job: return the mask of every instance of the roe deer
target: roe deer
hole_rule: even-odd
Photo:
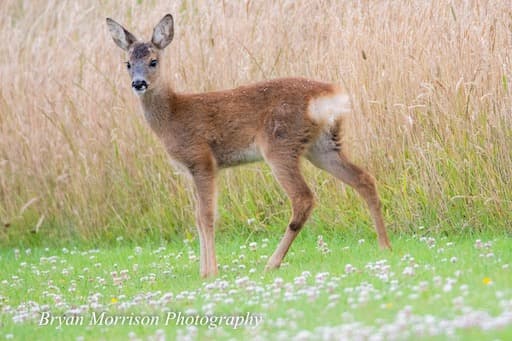
[[[177,93],[161,78],[159,69],[163,49],[172,41],[174,32],[173,16],[166,14],[154,29],[151,41],[141,41],[114,20],[107,18],[107,25],[115,43],[128,53],[127,69],[132,81],[132,88],[139,97],[145,117],[152,129],[162,141],[171,157],[187,168],[193,179],[196,191],[196,216],[200,247],[200,275],[206,277],[218,274],[214,241],[214,222],[216,199],[215,177],[220,169],[263,159],[269,164],[275,177],[291,201],[292,215],[283,237],[267,264],[266,269],[278,268],[292,243],[310,215],[314,205],[314,198],[300,171],[299,164],[301,156],[354,188],[366,201],[373,219],[380,247],[391,249],[381,211],[381,203],[372,176],[348,160],[341,147],[341,127],[344,114],[350,111],[350,98],[335,85],[299,78],[288,78],[271,80],[222,91],[192,94]]]

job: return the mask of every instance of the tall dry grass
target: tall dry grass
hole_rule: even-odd
[[[29,1],[3,0],[0,4],[0,80],[0,220],[0,239],[7,243],[40,238],[113,238],[121,233],[137,238],[145,234],[169,234],[178,229],[192,231],[193,217],[186,181],[177,175],[167,161],[167,156],[144,122],[123,65],[124,56],[112,42],[103,20],[109,15],[147,39],[154,24],[167,12],[174,13],[176,35],[166,54],[168,75],[178,91],[201,91],[231,87],[258,80],[284,76],[302,76],[342,83],[353,96],[354,111],[347,129],[347,148],[356,160],[376,174],[385,203],[387,219],[393,231],[406,231],[424,225],[429,229],[451,230],[489,228],[510,230],[512,159],[512,100],[509,82],[512,78],[512,8],[509,1],[255,1],[123,1]],[[221,182],[220,227],[233,230],[255,216],[254,228],[273,226],[280,230],[289,213],[285,197],[272,180],[266,166],[256,165],[225,173]],[[328,177],[306,165],[309,178],[321,202],[310,225],[333,228],[369,225],[367,214],[357,196]]]

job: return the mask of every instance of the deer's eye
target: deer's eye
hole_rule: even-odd
[[[131,66],[130,62],[126,62],[127,63],[125,63],[128,70],[129,68],[130,70]]]
[[[154,59],[149,63],[150,68],[151,67],[156,67],[158,63],[158,60]]]

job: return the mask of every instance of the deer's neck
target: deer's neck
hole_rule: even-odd
[[[159,135],[164,131],[169,124],[171,120],[173,108],[173,104],[175,100],[176,95],[171,87],[166,85],[167,86],[160,86],[149,90],[140,97],[142,108],[146,119],[152,129]]]

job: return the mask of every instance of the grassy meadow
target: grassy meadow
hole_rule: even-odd
[[[36,332],[39,339],[58,340],[177,340],[211,339],[234,340],[401,340],[414,339],[508,340],[512,334],[511,248],[509,239],[503,238],[472,240],[465,238],[404,237],[394,239],[395,252],[383,254],[376,249],[374,241],[336,235],[317,235],[305,230],[280,270],[270,273],[262,271],[270,251],[277,243],[270,238],[243,238],[220,236],[223,247],[219,249],[220,278],[202,281],[197,274],[199,254],[197,242],[180,242],[140,244],[127,243],[123,240],[108,248],[28,248],[0,253],[0,260],[5,264],[0,279],[2,313],[0,339],[30,340]],[[228,317],[240,317],[238,324],[233,320]],[[134,316],[141,316],[137,323]]]
[[[42,339],[158,339],[191,337],[313,339],[317,337],[354,339],[439,338],[508,339],[512,334],[511,234],[512,230],[512,11],[509,1],[252,1],[129,1],[0,1],[0,80],[0,265],[0,339],[27,339],[36,331]],[[269,167],[260,163],[222,171],[219,181],[219,198],[216,237],[221,268],[219,278],[203,282],[198,275],[198,250],[191,190],[187,177],[177,171],[144,120],[124,66],[126,56],[113,42],[104,23],[106,16],[116,19],[140,38],[149,39],[153,27],[167,11],[175,17],[175,37],[165,54],[165,72],[177,91],[194,92],[228,88],[260,80],[288,76],[300,76],[342,84],[351,95],[354,110],[347,119],[344,148],[351,157],[376,177],[394,252],[378,252],[368,211],[354,191],[304,161],[304,175],[317,197],[317,207],[279,271],[263,274],[262,267],[283,233],[291,211],[285,195],[273,179]],[[42,312],[48,310],[57,316],[85,316],[102,311],[112,314],[164,314],[169,311],[189,314],[234,316],[251,311],[264,319],[256,328],[210,328],[203,326],[106,326],[95,328],[37,326]]]

